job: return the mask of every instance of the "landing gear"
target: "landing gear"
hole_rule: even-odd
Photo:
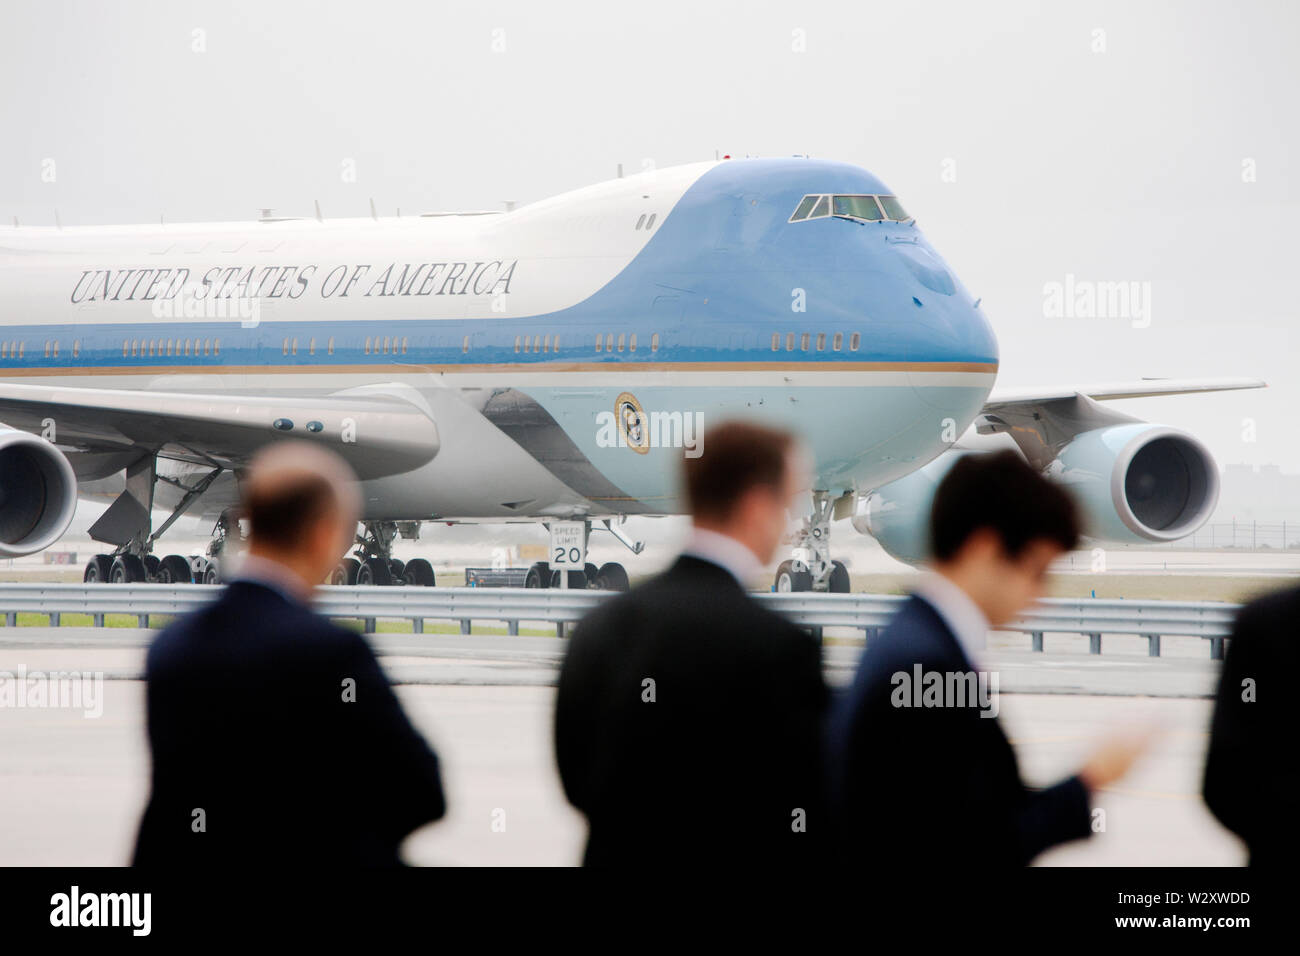
[[[558,589],[565,585],[569,589],[588,589],[588,580],[583,570],[573,569],[566,572],[556,569],[551,572],[550,587]],[[561,584],[561,575],[567,573],[567,582]]]
[[[346,557],[339,562],[331,576],[329,584],[351,586],[357,584],[357,578],[361,563],[356,559],[351,557]]]
[[[87,564],[83,576],[83,583],[109,583],[111,574],[112,559],[109,555],[100,554],[94,556]]]
[[[110,569],[110,582],[116,584],[144,583],[149,579],[144,562],[141,558],[133,554],[126,553],[118,555],[113,559]]]
[[[403,572],[403,576],[408,586],[414,586],[431,587],[435,586],[435,576],[434,571],[429,561],[418,557],[406,563]]]
[[[190,584],[194,582],[193,573],[189,561],[183,557],[175,554],[164,557],[159,563],[158,569],[155,573],[155,579],[160,583],[179,583]]]
[[[530,567],[525,578],[525,588],[547,588],[551,586],[551,571],[547,562],[537,562]]]
[[[356,582],[357,586],[387,586],[393,584],[393,575],[389,560],[381,557],[371,557],[361,563],[357,573]]]
[[[796,561],[785,561],[779,566],[775,580],[775,590],[779,593],[804,592],[812,590],[812,575],[805,567],[796,567]]]
[[[593,586],[598,590],[625,592],[629,590],[630,586],[628,575],[624,567],[618,563],[611,562],[602,565],[594,577]]]
[[[774,590],[781,593],[815,591],[834,593],[848,593],[852,588],[847,568],[842,562],[831,559],[829,547],[830,523],[834,510],[835,501],[827,491],[813,491],[813,511],[793,537],[791,558],[780,565],[775,577]]]
[[[431,562],[420,557],[407,562],[392,557],[392,548],[397,536],[413,540],[419,537],[419,522],[405,522],[377,521],[363,523],[363,533],[356,537],[357,546],[352,556],[343,559],[331,575],[329,583],[363,586],[390,586],[397,585],[431,587],[435,586],[435,575]]]

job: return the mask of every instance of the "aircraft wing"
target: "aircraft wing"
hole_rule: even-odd
[[[1179,394],[1187,394],[1267,387],[1264,381],[1246,378],[1205,378],[1201,379],[1144,379],[1137,382],[1107,383],[1046,388],[1018,388],[992,392],[974,423],[978,434],[1005,433],[1013,439],[1032,465],[1045,469],[1061,450],[1079,433],[1104,426],[1139,421],[1132,416],[1102,405],[1102,401]]]
[[[428,462],[439,450],[438,430],[427,412],[395,395],[338,394],[319,398],[65,387],[0,383],[0,421],[13,428],[41,435],[68,452],[80,478],[97,477],[121,469],[126,462],[148,454],[233,468],[248,460],[257,449],[274,440],[297,437],[321,442],[343,456],[362,480],[407,472]]]
[[[1098,401],[1180,394],[1187,394],[1267,387],[1263,380],[1248,378],[1221,378],[1171,379],[1149,378],[1135,382],[1101,383],[1045,388],[1025,388],[995,389],[986,402],[985,410],[998,405],[1034,403],[1073,398],[1079,394]]]

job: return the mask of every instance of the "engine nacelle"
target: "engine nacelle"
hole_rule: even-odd
[[[77,502],[77,481],[73,470],[66,457],[47,441],[28,433],[10,430],[0,430],[0,557],[16,557],[38,552],[54,544],[65,532],[74,515]]]
[[[1145,422],[1099,428],[1076,436],[1048,467],[1046,475],[1072,490],[1085,516],[1086,533],[1097,539],[1126,543],[1146,541],[1167,542],[1192,534],[1208,520],[1217,504],[1220,482],[1217,466],[1207,449],[1191,435],[1169,427]]]
[[[1188,434],[1166,426],[1144,423],[1106,426],[1077,435],[1045,470],[1046,476],[1070,489],[1082,513],[1085,535],[1110,542],[1172,541],[1193,533],[1207,521],[1217,504],[1220,480],[1215,462],[1203,445]],[[877,489],[860,501],[852,522],[855,529],[876,539],[892,557],[913,565],[928,558],[930,509],[938,484],[966,450],[948,451],[920,470]]]
[[[960,457],[971,452],[954,450],[944,453],[917,471],[882,486],[858,501],[851,523],[858,532],[874,537],[886,552],[896,559],[909,564],[921,564],[929,555],[929,514],[937,486]]]

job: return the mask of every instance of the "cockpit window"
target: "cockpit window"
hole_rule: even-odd
[[[871,221],[877,221],[884,218],[873,196],[836,195],[834,199],[834,216],[845,217]]]
[[[893,196],[880,196],[878,198],[887,218],[892,220],[901,221],[905,221],[911,218],[904,210],[897,198]]]
[[[807,218],[813,207],[821,196],[810,195],[804,197],[789,221],[793,222],[802,220]]]
[[[831,216],[869,222],[881,222],[885,221],[906,222],[911,219],[895,196],[855,195],[834,195],[810,194],[803,197],[789,219],[790,223]]]

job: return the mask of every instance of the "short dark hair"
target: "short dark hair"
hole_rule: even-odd
[[[245,492],[242,510],[249,523],[250,539],[280,548],[291,548],[300,543],[306,530],[337,508],[339,503],[333,486],[326,476],[304,471],[289,480],[273,483],[268,487],[260,487],[255,481]]]
[[[1030,542],[1047,539],[1068,552],[1076,547],[1080,532],[1078,512],[1073,500],[1066,491],[1037,472],[1013,450],[965,454],[951,467],[936,491],[930,516],[930,540],[932,557],[939,561],[951,560],[977,530],[990,529],[997,535],[1009,557],[1018,558]]]
[[[784,430],[748,422],[730,421],[710,428],[703,436],[703,453],[696,458],[685,458],[684,479],[687,501],[692,514],[698,517],[724,519],[730,517],[738,501],[751,489],[762,486],[779,490],[784,483],[790,454],[795,445],[795,436]]]

